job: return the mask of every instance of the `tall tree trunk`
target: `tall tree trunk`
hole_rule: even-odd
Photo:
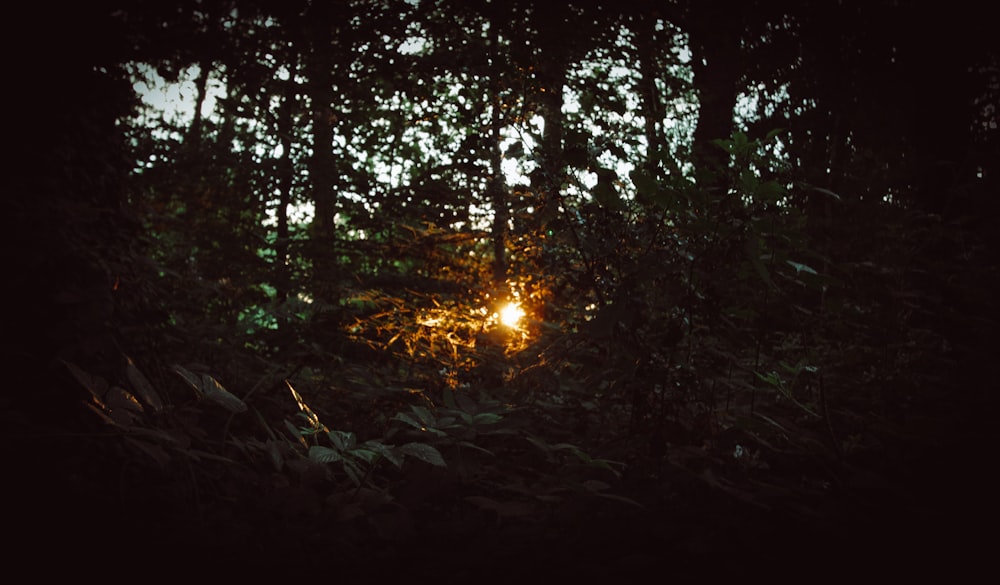
[[[333,88],[333,36],[332,32],[333,10],[326,2],[316,2],[305,17],[309,44],[305,62],[305,74],[308,80],[308,90],[312,127],[310,144],[312,152],[308,165],[314,211],[311,229],[314,276],[322,283],[328,284],[333,274],[334,253],[332,249],[335,232],[334,216],[336,211],[336,200],[334,190],[337,173],[336,162],[331,153],[335,120],[331,103]]]
[[[541,181],[538,187],[541,197],[542,217],[554,216],[560,204],[560,190],[565,171],[564,150],[564,135],[563,94],[567,79],[568,50],[566,46],[567,10],[557,2],[547,9],[538,11],[534,16],[535,27],[538,32],[538,53],[536,57],[537,81],[540,93],[537,98],[540,113],[544,120],[544,129],[539,146],[540,152]]]
[[[699,100],[699,115],[693,138],[693,156],[700,184],[708,189],[721,187],[726,183],[725,172],[729,165],[728,153],[712,144],[712,140],[728,138],[732,134],[734,113],[740,75],[740,40],[743,32],[744,22],[738,9],[730,4],[719,1],[695,1],[691,5],[686,29],[689,35],[689,43],[693,56],[694,84]]]
[[[651,178],[660,179],[660,166],[661,149],[665,141],[662,132],[663,108],[656,82],[657,78],[655,28],[656,19],[650,13],[637,15],[634,25],[640,76],[640,96],[642,101],[645,137],[647,142],[647,149],[644,167]]]

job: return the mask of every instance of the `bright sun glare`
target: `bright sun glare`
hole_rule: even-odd
[[[509,302],[500,310],[499,315],[500,322],[504,325],[512,328],[516,327],[521,318],[524,316],[524,311],[516,302]]]

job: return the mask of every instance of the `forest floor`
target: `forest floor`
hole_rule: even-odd
[[[146,577],[355,578],[364,583],[406,578],[414,582],[455,583],[553,579],[563,582],[634,581],[650,575],[684,581],[730,578],[756,578],[782,582],[895,579],[970,581],[990,564],[996,543],[996,481],[989,476],[995,457],[990,439],[996,403],[962,404],[953,401],[927,405],[906,423],[911,442],[898,445],[898,464],[851,461],[840,467],[840,486],[806,490],[791,474],[757,479],[776,490],[775,504],[744,501],[721,483],[714,486],[669,463],[635,477],[625,473],[617,492],[643,506],[593,497],[570,498],[543,515],[469,512],[461,489],[432,467],[408,477],[397,498],[407,506],[389,506],[360,524],[332,520],[307,485],[288,485],[264,495],[248,476],[246,487],[227,485],[193,511],[186,497],[170,501],[171,485],[191,482],[192,478],[158,474],[139,477],[118,459],[122,445],[36,420],[17,410],[4,410],[5,527],[14,540],[5,553],[7,567],[24,562],[39,579],[47,575],[94,575],[120,581]]]

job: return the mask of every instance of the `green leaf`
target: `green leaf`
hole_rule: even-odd
[[[99,401],[103,399],[108,390],[108,382],[102,378],[87,373],[74,364],[64,361],[63,363],[69,370],[77,381],[90,392],[93,397]]]
[[[323,446],[310,446],[308,453],[308,458],[313,461],[320,463],[330,463],[343,461],[343,457],[339,451]]]
[[[297,427],[290,420],[285,419],[284,421],[286,426],[286,428],[294,439],[300,442],[305,446],[307,446],[307,443],[305,439],[301,430]]]
[[[201,388],[203,393],[206,398],[218,404],[233,413],[241,413],[247,411],[247,406],[241,399],[229,392],[214,378],[206,374],[202,375],[202,383]]]
[[[502,417],[500,415],[493,413],[481,413],[474,416],[472,420],[473,424],[494,424],[501,421]]]
[[[411,405],[411,409],[425,426],[436,426],[436,420],[433,414],[425,407],[417,405]]]
[[[493,452],[468,441],[459,441],[458,445],[471,448],[478,451],[482,452],[491,456],[496,456]]]
[[[807,265],[796,262],[789,260],[785,261],[795,269],[797,273],[805,272],[810,274],[817,275],[818,273],[812,268]]]
[[[201,392],[201,381],[198,376],[180,365],[174,364],[172,367],[173,371],[176,373],[193,387],[196,391]]]
[[[439,418],[437,422],[439,427],[443,429],[446,428],[453,428],[457,427],[456,423],[457,419],[455,416],[444,416]]]
[[[836,193],[830,190],[824,188],[816,187],[811,187],[812,190],[817,192],[828,196],[836,200],[840,201],[841,197]]]
[[[397,420],[409,425],[421,431],[426,430],[425,426],[421,423],[416,420],[412,417],[405,413],[397,413],[392,420]]]
[[[400,447],[400,451],[405,455],[414,457],[432,465],[440,467],[445,467],[447,466],[440,452],[432,446],[422,443],[413,442],[405,444]]]
[[[274,440],[268,440],[265,446],[265,451],[274,467],[276,472],[280,472],[284,464],[284,458],[280,451],[278,442]]]
[[[595,493],[610,489],[611,486],[605,482],[598,480],[590,479],[582,482],[582,487],[587,491]]]
[[[402,466],[402,458],[398,456],[393,447],[389,445],[386,445],[376,440],[369,440],[362,444],[362,447],[377,453],[383,457],[398,468]]]
[[[620,209],[623,205],[619,194],[612,184],[601,180],[593,189],[592,194],[595,200],[602,206],[614,210]]]
[[[362,483],[362,475],[356,465],[351,462],[347,460],[344,460],[343,470],[348,476],[352,482],[356,486],[360,486]]]
[[[776,388],[781,387],[782,383],[781,379],[776,372],[770,372],[765,375],[755,371],[754,373],[758,379]]]
[[[585,463],[589,464],[593,462],[592,457],[580,448],[574,445],[567,443],[560,443],[551,445],[552,450],[566,450],[570,452]]]
[[[641,169],[635,169],[630,173],[630,177],[638,193],[645,196],[651,196],[658,191],[659,186],[655,178],[649,173]]]
[[[382,455],[374,450],[360,448],[349,450],[350,455],[358,459],[360,459],[370,464],[377,460]]]
[[[767,269],[764,265],[760,258],[760,252],[759,245],[756,234],[750,234],[750,237],[746,241],[744,249],[747,256],[755,270],[767,286],[772,289],[778,288],[771,278]]]
[[[336,449],[343,451],[351,449],[356,445],[356,438],[354,434],[349,432],[333,430],[328,432],[327,435]]]
[[[608,471],[616,477],[620,478],[621,476],[620,471],[614,467],[617,466],[621,467],[622,463],[604,459],[591,459],[587,456],[588,460],[587,462],[593,467],[601,468]]]
[[[397,413],[393,418],[393,420],[399,420],[414,428],[423,432],[429,432],[437,436],[447,436],[447,433],[433,426],[428,426],[405,413]]]
[[[141,372],[130,357],[125,356],[127,362],[126,369],[126,375],[132,386],[133,391],[144,403],[155,411],[161,411],[163,408],[163,404],[159,395],[145,376]]]
[[[774,180],[770,180],[758,185],[754,194],[759,198],[770,201],[774,201],[786,194],[787,190],[782,184]]]
[[[547,443],[540,439],[536,437],[530,435],[525,437],[525,439],[547,454],[551,454],[552,449]]]
[[[711,144],[720,148],[731,154],[734,152],[734,145],[732,140],[726,139],[715,139],[711,140]]]

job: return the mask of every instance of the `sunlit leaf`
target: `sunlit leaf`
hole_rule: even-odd
[[[113,386],[107,393],[105,399],[105,403],[109,409],[127,409],[137,413],[143,412],[143,408],[139,401],[132,394],[118,386]]]
[[[173,371],[176,373],[192,386],[196,391],[201,392],[201,381],[199,377],[182,366],[175,364],[172,367]]]
[[[218,404],[233,413],[242,413],[247,411],[247,405],[240,398],[229,392],[214,378],[206,374],[202,375],[202,390],[206,398]]]
[[[126,356],[126,375],[132,386],[133,390],[144,403],[155,411],[161,411],[163,408],[163,402],[159,395],[145,376],[137,367],[130,357]]]
[[[106,424],[113,426],[119,426],[119,423],[107,413],[103,405],[93,403],[89,403],[85,406],[99,417]]]

